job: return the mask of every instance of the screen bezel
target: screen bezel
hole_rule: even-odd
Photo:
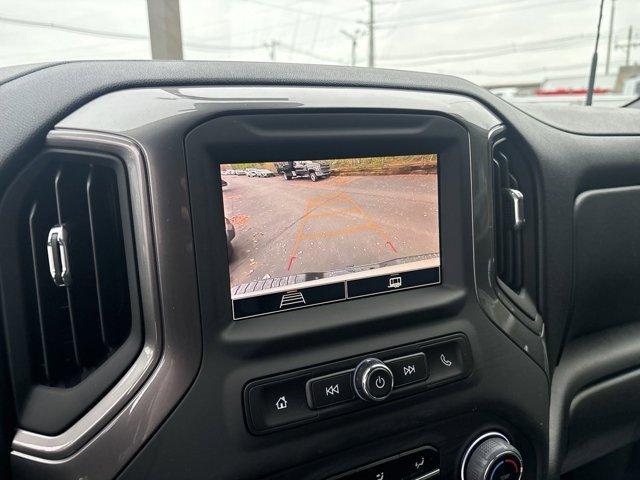
[[[462,247],[460,224],[461,193],[469,181],[469,133],[458,123],[449,118],[412,111],[322,111],[271,111],[265,112],[259,111],[239,114],[231,113],[213,119],[191,132],[187,139],[189,176],[199,273],[204,271],[207,279],[212,278],[210,270],[215,270],[217,278],[225,278],[229,283],[229,266],[226,256],[226,237],[224,231],[224,213],[219,164],[227,164],[266,161],[307,160],[424,154],[436,154],[438,158],[438,183],[440,258],[440,282],[390,293],[398,298],[410,291],[432,291],[435,295],[443,286],[458,287],[464,283],[460,275],[464,269],[459,255],[451,254]],[[215,294],[217,315],[227,321],[233,321],[230,283],[224,285],[219,281],[214,285],[210,283],[209,295]],[[361,297],[322,305],[269,313],[273,318],[325,309],[337,304],[372,301],[374,297]],[[243,322],[263,318],[265,313],[242,319]],[[389,295],[374,295],[385,298]]]

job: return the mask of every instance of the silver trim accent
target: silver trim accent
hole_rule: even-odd
[[[492,431],[484,434],[479,437],[474,441],[466,448],[465,453],[462,460],[461,467],[461,480],[466,480],[465,476],[465,472],[466,468],[469,458],[475,450],[478,444],[488,438],[495,437],[501,438],[505,441],[511,445],[511,443],[507,437],[501,433],[496,431]],[[520,474],[518,480],[520,480],[522,476],[522,468]],[[521,458],[522,465],[523,463]]]
[[[71,279],[69,264],[68,245],[68,235],[65,227],[61,225],[50,228],[47,240],[47,254],[49,265],[50,274],[56,286],[61,287],[65,287],[70,285]],[[59,268],[56,261],[55,248],[58,252],[59,264]]]
[[[514,214],[513,222],[512,227],[515,231],[521,229],[525,222],[524,213],[524,205],[523,207],[524,197],[522,192],[516,189],[504,188],[503,190],[508,196],[511,201]]]
[[[440,474],[440,469],[439,468],[418,477],[412,480],[427,480],[437,476]]]
[[[366,401],[382,401],[389,397],[394,387],[394,377],[392,372],[386,364],[377,358],[367,358],[359,363],[354,372],[354,388],[359,398]],[[386,395],[382,397],[375,396],[370,392],[367,384],[370,376],[375,370],[381,370],[385,371],[390,375],[391,387]]]

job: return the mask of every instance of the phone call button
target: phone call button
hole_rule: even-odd
[[[427,358],[427,362],[429,366],[430,372],[428,383],[434,383],[450,379],[462,375],[464,372],[462,349],[461,341],[456,340],[430,346],[426,350]]]

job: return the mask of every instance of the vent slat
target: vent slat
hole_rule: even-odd
[[[95,166],[92,184],[92,198],[94,213],[94,232],[96,258],[97,266],[96,275],[99,279],[103,310],[103,316],[106,328],[108,345],[113,348],[121,344],[129,334],[130,322],[122,322],[131,315],[131,301],[128,287],[129,281],[126,270],[119,266],[126,264],[123,227],[121,219],[119,198],[117,188],[117,179],[112,171],[103,167]]]
[[[126,200],[126,191],[120,191],[120,179],[115,168],[99,163],[61,160],[44,167],[32,181],[33,185],[22,201],[21,224],[27,241],[20,245],[20,266],[26,271],[21,283],[25,290],[23,303],[25,317],[21,335],[25,337],[24,350],[28,355],[28,367],[31,372],[29,384],[60,388],[70,388],[82,382],[116,352],[132,333],[132,301],[130,287],[130,261],[127,255],[125,235],[130,234],[124,223],[129,213],[121,211],[121,202]],[[52,241],[55,276],[50,271],[48,246],[50,235],[60,235],[59,231],[64,231],[64,241]],[[64,283],[60,282],[61,257],[70,272]]]
[[[36,296],[36,304],[38,323],[38,328],[42,359],[42,364],[44,376],[44,380],[50,385],[52,381],[52,374],[48,356],[47,336],[46,331],[44,314],[45,310],[40,285],[41,282],[37,259],[38,255],[37,250],[39,246],[36,223],[36,218],[38,210],[38,203],[35,201],[29,213],[29,232],[33,271],[34,288]]]
[[[67,305],[72,346],[73,350],[73,362],[76,367],[80,369],[82,366],[80,355],[80,348],[78,340],[78,336],[74,314],[72,297],[70,289],[65,287],[67,298]],[[58,222],[59,225],[64,225],[64,216],[65,212],[63,206],[63,174],[62,170],[58,170],[56,174],[54,182],[55,188],[55,197],[57,210]]]
[[[97,226],[97,218],[96,205],[97,199],[93,167],[88,175],[86,184],[87,206],[90,230],[90,234],[92,250],[92,259],[94,268],[97,303],[100,329],[100,337],[104,348],[109,348],[109,344],[107,328],[105,320],[101,283],[101,275],[100,266],[98,260],[96,232]]]
[[[519,190],[518,180],[511,173],[508,157],[502,151],[496,151],[493,160],[494,207],[496,255],[496,274],[503,282],[515,291],[519,291],[522,287],[523,277],[523,258],[522,235],[520,229],[514,226],[514,209],[508,190]]]

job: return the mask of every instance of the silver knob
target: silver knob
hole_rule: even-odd
[[[374,358],[367,358],[360,363],[356,368],[354,374],[354,385],[357,395],[362,399],[366,401],[380,401],[386,399],[390,394],[393,388],[394,382],[393,372],[381,360]]]
[[[520,480],[523,472],[523,461],[520,453],[508,440],[504,435],[496,432],[490,432],[479,437],[468,447],[462,461],[461,480]]]

